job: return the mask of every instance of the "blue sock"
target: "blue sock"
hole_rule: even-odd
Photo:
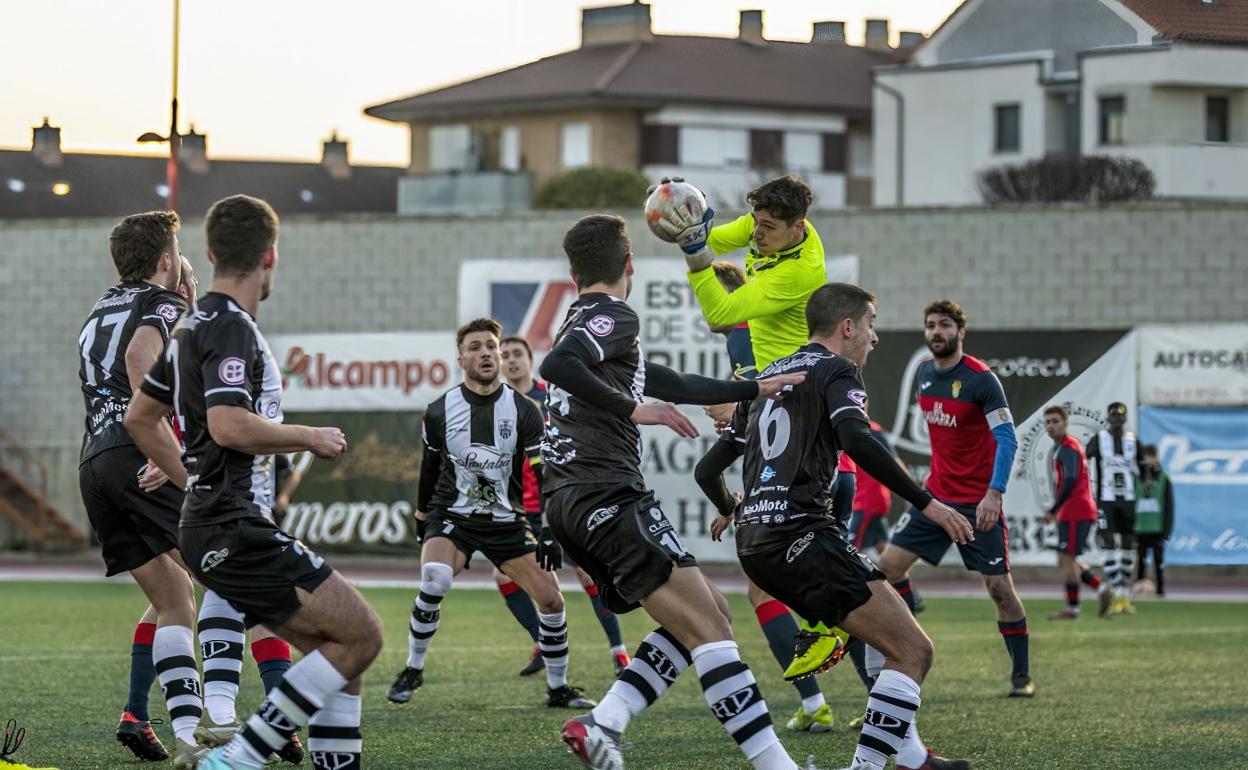
[[[622,635],[617,616],[604,606],[596,586],[592,585],[584,589],[591,601],[595,614],[607,637],[611,647],[615,648],[623,645]]]
[[[129,693],[125,710],[131,713],[136,719],[149,720],[148,707],[150,690],[156,679],[157,675],[152,656],[152,643],[156,627],[156,624],[140,623],[136,628],[132,645]]]
[[[290,647],[288,643],[279,638],[274,637],[252,642],[252,655],[256,662],[265,693],[271,692],[282,680],[284,675],[292,666]]]
[[[513,616],[528,632],[534,644],[538,644],[538,631],[539,621],[537,611],[529,595],[514,582],[510,582],[499,585],[499,589],[509,610]]]

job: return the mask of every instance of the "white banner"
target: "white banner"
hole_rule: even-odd
[[[1044,513],[1051,505],[1056,490],[1050,453],[1054,444],[1043,429],[1043,406],[1015,424],[1019,446],[1003,505],[1010,528],[1011,560],[1017,564],[1051,565],[1056,562],[1051,548],[1056,545],[1056,531],[1041,524]],[[1091,436],[1106,425],[1105,410],[1109,403],[1120,401],[1128,406],[1128,428],[1134,430],[1137,415],[1136,390],[1136,332],[1130,332],[1080,375],[1055,394],[1046,405],[1065,405],[1069,411],[1068,431],[1086,447]]]
[[[419,411],[459,379],[453,331],[388,333],[276,335],[268,338],[284,381],[283,410],[291,411]]]
[[[502,323],[506,333],[518,333],[530,340],[539,359],[547,350],[577,292],[570,279],[566,259],[539,259],[531,260],[474,260],[461,263],[459,282],[459,322],[489,315]],[[684,261],[679,257],[634,259],[634,286],[628,302],[640,316],[640,345],[647,359],[681,371],[712,377],[727,377],[731,371],[723,336],[710,332],[687,280]],[[691,552],[704,561],[736,561],[735,548],[731,542],[715,543],[709,539],[709,526],[716,513],[693,479],[693,468],[715,439],[713,425],[699,407],[684,407],[702,433],[697,441],[683,440],[666,428],[643,426],[643,474]],[[827,259],[828,281],[857,282],[858,257],[840,256]],[[728,487],[736,491],[741,489],[739,463],[728,473]]]
[[[1139,398],[1141,403],[1172,406],[1233,406],[1248,405],[1248,324],[1201,324],[1197,325],[1150,325],[1139,328]]]

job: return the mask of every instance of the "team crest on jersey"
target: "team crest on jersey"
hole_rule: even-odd
[[[853,389],[848,392],[847,396],[851,401],[860,407],[863,407],[866,401],[867,397],[865,390],[859,389]]]
[[[951,391],[952,389],[952,395],[954,399],[958,398],[962,388],[962,384],[960,380],[955,380],[952,384]]]
[[[237,385],[243,383],[245,376],[245,363],[241,358],[235,357],[230,357],[223,360],[219,366],[218,374],[222,382],[232,385]]]
[[[510,439],[513,433],[513,428],[514,422],[510,419],[500,419],[497,424],[497,431],[500,438],[504,441]]]
[[[596,336],[603,337],[608,335],[613,331],[615,323],[613,318],[605,314],[601,314],[595,316],[587,322],[586,327]]]

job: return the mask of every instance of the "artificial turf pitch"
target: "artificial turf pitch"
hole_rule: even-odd
[[[1092,602],[1085,602],[1085,618],[1067,624],[1044,620],[1059,601],[1028,601],[1033,675],[1039,690],[1032,700],[1006,699],[1009,664],[988,599],[929,599],[920,620],[936,645],[936,662],[924,686],[919,724],[923,738],[947,756],[967,757],[984,770],[1248,768],[1248,704],[1244,663],[1248,642],[1248,606],[1231,604],[1139,603],[1137,615],[1098,620]],[[544,677],[518,678],[531,646],[495,591],[451,590],[428,658],[424,687],[405,708],[388,704],[384,692],[404,663],[411,590],[369,589],[364,593],[383,618],[387,646],[366,677],[363,708],[364,764],[369,770],[408,768],[536,769],[580,767],[558,741],[559,726],[572,713],[545,707]],[[145,604],[136,586],[121,584],[0,583],[0,721],[15,717],[28,733],[15,761],[67,770],[134,767],[139,764],[112,736],[127,693],[130,637]],[[626,760],[630,768],[744,768],[749,767],[708,710],[691,671],[628,729]],[[782,727],[800,702],[793,688],[783,683],[744,595],[731,600],[737,639],[767,698],[782,739],[800,765],[812,754],[821,769],[848,765],[857,736],[844,725],[864,709],[864,691],[848,660],[819,679],[839,722],[833,733],[794,735]],[[572,654],[570,679],[592,698],[605,693],[613,674],[605,640],[583,593],[568,593]],[[239,714],[250,713],[262,696],[251,658],[244,665]],[[652,627],[640,611],[621,618],[630,648]],[[165,716],[158,686],[151,695],[151,717]],[[156,728],[169,747],[173,738],[167,724]]]

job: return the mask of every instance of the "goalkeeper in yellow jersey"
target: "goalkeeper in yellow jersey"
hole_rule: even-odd
[[[748,323],[756,369],[760,372],[777,359],[791,354],[809,340],[805,311],[810,294],[826,283],[825,257],[822,242],[814,226],[805,218],[813,197],[809,185],[794,176],[785,176],[769,181],[745,195],[752,211],[726,224],[712,227],[713,210],[688,212],[692,221],[666,222],[672,237],[685,253],[690,282],[708,323],[713,328]],[[751,584],[749,596],[780,665],[787,666],[786,678],[795,679],[816,673],[835,662],[844,652],[845,634],[820,626],[798,632],[786,608],[782,615],[775,610],[781,604]],[[716,258],[746,248],[745,284],[730,292],[720,283],[712,266]],[[818,714],[829,722],[827,726],[810,723],[814,714],[798,714],[790,725],[790,729],[830,728],[830,712]],[[788,660],[782,638],[797,636],[797,652]],[[821,696],[803,702],[823,705]]]

